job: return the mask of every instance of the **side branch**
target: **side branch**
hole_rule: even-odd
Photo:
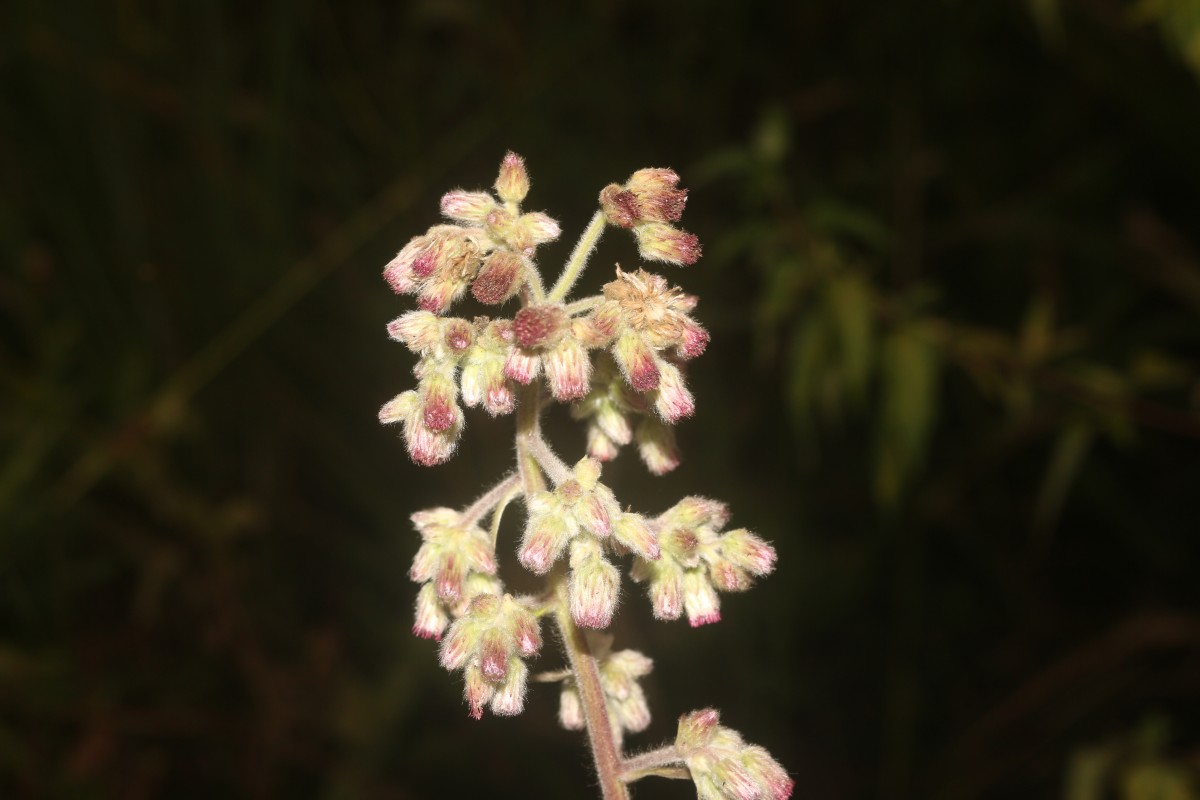
[[[566,297],[581,274],[590,256],[594,250],[607,223],[603,211],[597,211],[572,252],[560,276],[547,296],[549,303],[562,302]]]
[[[475,525],[480,519],[499,504],[505,496],[520,484],[520,475],[516,473],[511,473],[490,489],[462,512],[462,524],[469,526]]]

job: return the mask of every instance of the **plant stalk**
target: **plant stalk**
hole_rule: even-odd
[[[604,800],[628,800],[628,794],[622,777],[623,765],[620,751],[614,738],[607,705],[596,661],[592,655],[584,632],[576,626],[570,612],[566,572],[558,569],[553,576],[555,596],[557,600],[556,617],[580,698],[589,740]]]
[[[603,211],[597,211],[572,252],[561,274],[547,296],[547,300],[552,303],[563,302],[585,267],[587,262],[607,224]]]

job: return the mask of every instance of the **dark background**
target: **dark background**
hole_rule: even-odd
[[[412,306],[379,279],[388,257],[435,221],[444,190],[489,187],[506,148],[525,155],[535,184],[527,207],[551,212],[566,233],[540,255],[551,275],[592,213],[599,188],[644,166],[673,166],[692,192],[683,224],[706,244],[702,261],[666,274],[702,299],[697,314],[715,340],[689,372],[699,412],[680,426],[684,465],[656,481],[627,453],[606,472],[624,503],[654,514],[689,492],[718,497],[779,550],[779,570],[746,595],[726,597],[724,622],[696,630],[652,621],[642,591],[627,586],[615,633],[657,661],[646,683],[656,721],[632,748],[668,740],[680,712],[708,706],[790,768],[799,798],[1194,798],[1200,747],[1199,449],[1200,239],[1200,13],[1192,0],[1033,0],[1022,2],[593,3],[566,11],[560,3],[7,2],[0,16],[0,797],[92,798],[596,797],[582,737],[556,728],[556,693],[536,686],[522,718],[468,720],[458,677],[437,668],[434,645],[408,634],[416,588],[405,576],[419,540],[406,519],[418,507],[466,503],[510,462],[510,422],[471,412],[459,456],[443,468],[418,469],[375,409],[411,384],[412,356],[385,336],[384,324]],[[637,259],[628,236],[607,235],[584,286]],[[582,437],[559,409],[547,423],[564,457],[577,457]],[[649,779],[635,790],[642,798],[693,796],[686,784]],[[513,526],[501,546],[512,569]],[[551,645],[538,667],[560,663]]]

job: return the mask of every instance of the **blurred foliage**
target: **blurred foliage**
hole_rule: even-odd
[[[743,4],[490,4],[451,0],[408,3],[46,3],[12,0],[0,12],[0,706],[0,797],[302,797],[585,796],[592,783],[579,737],[556,729],[554,696],[537,690],[520,720],[467,720],[454,679],[437,669],[433,647],[408,635],[414,590],[404,576],[417,544],[406,518],[416,507],[467,502],[508,464],[508,427],[470,416],[461,454],[445,468],[416,469],[373,412],[410,382],[411,359],[384,336],[384,324],[405,309],[377,276],[388,256],[434,221],[441,191],[486,185],[506,147],[525,155],[535,180],[531,203],[560,217],[568,240],[587,223],[598,188],[643,166],[675,166],[693,192],[684,224],[706,243],[705,259],[671,278],[696,294],[715,341],[689,374],[699,411],[680,431],[684,466],[652,483],[628,456],[610,470],[622,501],[654,513],[688,492],[717,496],[780,549],[780,572],[728,606],[724,623],[695,630],[652,622],[644,598],[630,587],[616,635],[657,660],[648,688],[656,720],[634,748],[667,739],[679,712],[710,705],[794,771],[800,797],[1193,797],[1200,732],[1200,540],[1195,536],[1200,342],[1200,20],[1194,0]],[[584,280],[600,285],[606,263],[634,261],[632,245],[610,236]],[[688,786],[665,781],[640,787],[638,797],[689,797]],[[567,457],[580,439],[564,417],[548,424]]]

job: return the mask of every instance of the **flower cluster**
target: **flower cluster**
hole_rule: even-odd
[[[588,727],[606,797],[625,797],[624,782],[633,775],[686,765],[702,798],[783,800],[791,792],[791,780],[766,752],[719,725],[715,710],[683,716],[676,745],[628,759],[621,755],[623,737],[647,728],[651,716],[639,679],[651,672],[653,661],[636,650],[613,651],[609,628],[619,600],[622,558],[633,556],[632,578],[647,582],[655,616],[668,621],[686,614],[693,627],[720,619],[719,591],[739,591],[774,569],[773,547],[744,529],[722,531],[730,514],[721,502],[688,496],[653,520],[624,508],[601,478],[602,465],[632,443],[651,473],[661,475],[681,462],[673,427],[696,411],[683,368],[706,349],[710,335],[693,317],[698,299],[646,269],[621,270],[594,297],[568,299],[601,234],[610,226],[632,231],[642,258],[686,266],[701,256],[697,237],[677,228],[688,195],[670,169],[644,169],[600,192],[600,207],[549,291],[536,265],[537,247],[559,237],[559,224],[543,213],[521,211],[531,183],[522,158],[510,152],[502,161],[493,192],[454,190],[442,197],[441,211],[449,220],[412,239],[384,268],[384,277],[396,293],[416,295],[418,307],[388,323],[388,334],[414,353],[416,386],[395,396],[378,412],[381,422],[398,425],[414,462],[431,467],[453,456],[464,428],[466,408],[481,408],[493,417],[517,412],[517,469],[461,511],[438,507],[414,513],[411,520],[423,539],[409,574],[419,585],[414,634],[440,640],[440,662],[447,670],[462,670],[470,716],[518,714],[523,710],[531,660],[541,650],[540,616],[555,618],[573,669],[538,677],[562,682],[559,720],[570,730]],[[514,597],[497,577],[496,545],[507,506],[520,495],[526,519],[517,555],[520,564],[547,581],[541,594]],[[541,436],[540,411],[547,400],[569,405],[572,417],[587,422],[587,454],[569,466]],[[450,308],[468,296],[490,308],[515,299],[520,303],[510,317],[450,316]],[[479,525],[491,513],[490,531]]]
[[[648,675],[653,670],[653,661],[642,653],[632,650],[611,651],[613,637],[589,632],[588,640],[597,665],[603,690],[607,699],[614,736],[620,743],[625,732],[635,733],[644,730],[650,723],[651,717],[646,698],[638,679]],[[575,680],[568,676],[563,682],[560,698],[559,720],[563,727],[572,730],[582,730],[585,725],[581,700]]]
[[[624,185],[611,184],[602,190],[600,196],[601,209],[610,224],[633,230],[642,259],[679,264],[693,264],[700,258],[701,250],[697,237],[667,224],[680,220],[687,198],[687,190],[678,189],[679,176],[671,169],[649,168],[636,171]]]
[[[782,766],[763,748],[745,743],[737,732],[719,725],[719,714],[714,708],[687,713],[680,717],[676,741],[676,747],[691,773],[700,800],[784,800],[791,795],[794,784]]]
[[[420,637],[440,639],[451,618],[462,616],[473,597],[482,594],[500,594],[502,585],[496,576],[496,559],[490,536],[476,526],[463,524],[460,513],[448,508],[435,508],[414,513],[411,518],[423,540],[409,573],[411,580],[424,584],[418,594],[416,620],[412,631]]]
[[[649,581],[649,593],[656,619],[675,620],[685,611],[692,627],[720,621],[720,602],[717,591],[744,591],[750,587],[755,576],[765,576],[774,569],[776,553],[770,545],[744,528],[720,533],[729,518],[728,507],[717,501],[694,496],[685,498],[652,521],[652,528],[657,532],[661,555],[657,560],[638,559],[631,574],[635,581]]]
[[[503,160],[495,186],[499,200],[486,192],[451,191],[442,198],[441,209],[444,215],[459,224],[433,226],[427,233],[410,241],[385,267],[384,277],[397,294],[417,294],[420,308],[440,314],[464,295],[469,285],[475,298],[484,304],[498,304],[515,296],[528,279],[537,245],[555,240],[561,232],[558,223],[543,213],[521,213],[519,205],[529,191],[529,179],[522,159],[510,151]]]
[[[656,537],[642,515],[621,511],[611,490],[600,482],[601,465],[597,460],[585,457],[576,464],[569,477],[560,482],[553,491],[537,491],[527,497],[527,523],[519,554],[520,562],[536,574],[546,574],[569,547],[569,593],[572,615],[579,626],[590,628],[606,628],[610,622],[617,603],[620,576],[616,568],[605,555],[605,549],[624,548],[651,562],[660,556]]]
[[[523,710],[528,674],[523,658],[537,655],[542,643],[537,617],[526,605],[511,595],[480,594],[473,599],[467,612],[454,622],[441,646],[440,663],[448,670],[464,669],[465,693],[472,717],[479,719],[486,704],[498,715],[516,715]]]

